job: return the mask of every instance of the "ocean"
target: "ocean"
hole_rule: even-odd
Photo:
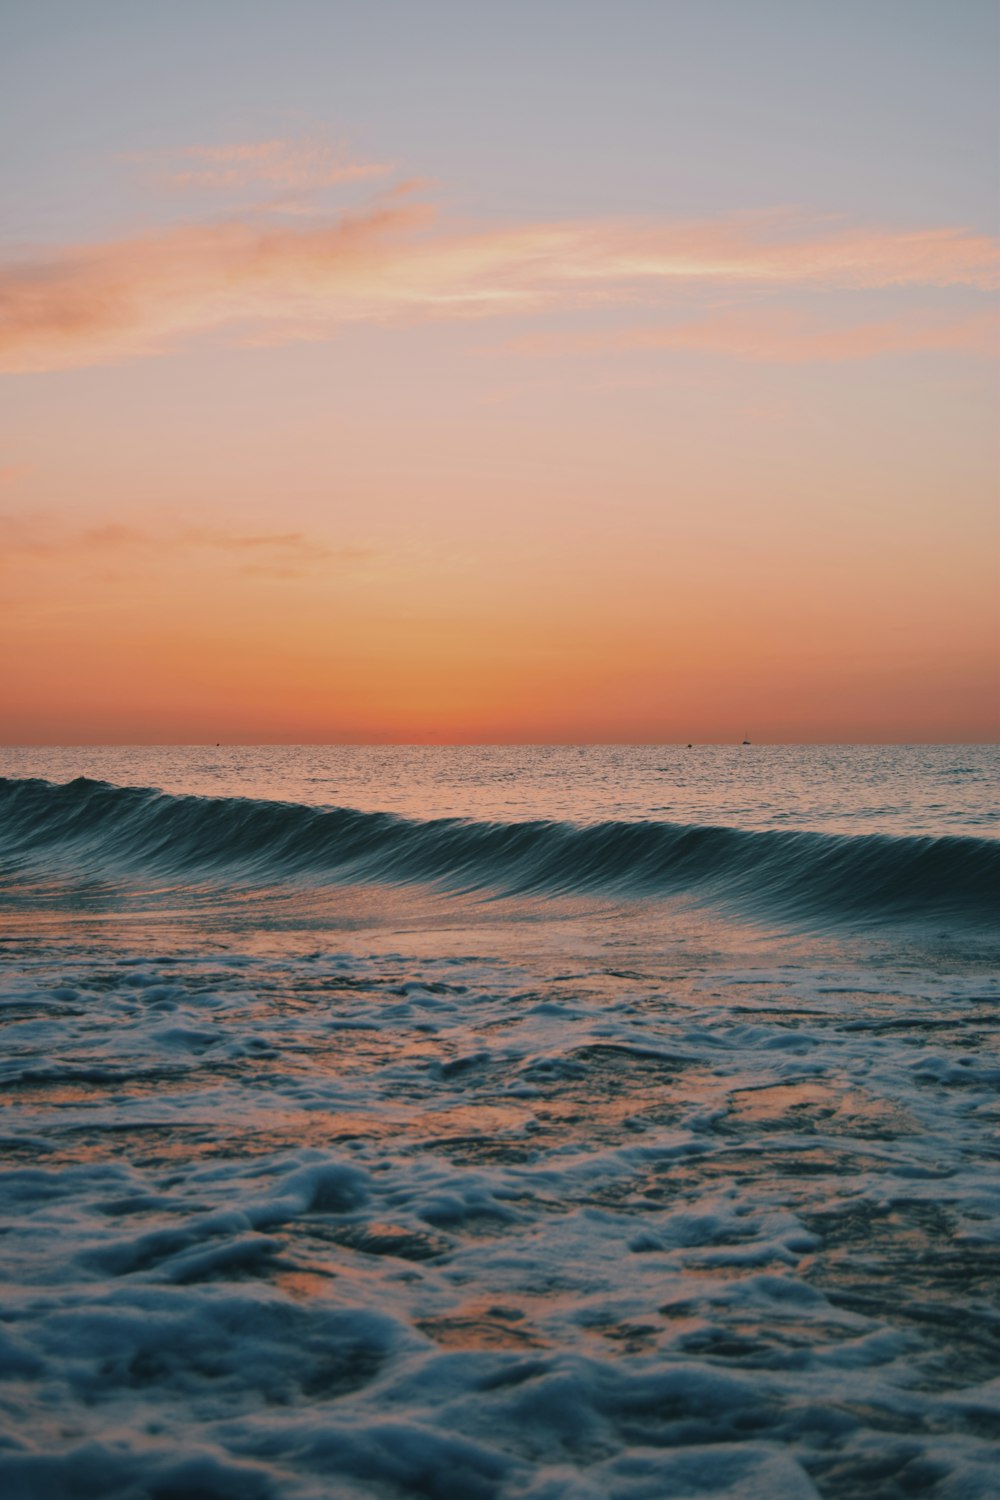
[[[737,746],[0,748],[0,1491],[7,1500],[401,1500],[807,1500],[994,1500],[1000,1471],[999,1102],[1000,819],[997,747]]]

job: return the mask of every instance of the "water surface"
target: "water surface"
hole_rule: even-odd
[[[998,1109],[995,750],[716,748],[5,750],[0,770],[0,1021],[2,1025],[0,1480],[9,1496],[427,1497],[448,1500],[656,1500],[663,1496],[991,1497],[1000,1456],[997,1139]]]

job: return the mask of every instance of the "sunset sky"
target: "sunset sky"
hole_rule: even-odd
[[[600,0],[172,0],[7,0],[0,12],[3,237],[0,258],[0,736],[2,742],[421,741],[989,740],[1000,732],[997,158],[998,11],[991,0]]]

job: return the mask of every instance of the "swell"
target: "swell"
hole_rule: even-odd
[[[0,865],[6,872],[61,877],[167,876],[176,880],[219,880],[271,884],[292,879],[312,883],[432,883],[458,892],[649,895],[685,894],[738,907],[752,914],[783,914],[814,922],[903,920],[993,923],[1000,908],[1000,842],[973,837],[846,835],[646,822],[583,824],[552,822],[495,823],[445,819],[415,821],[387,814],[238,798],[179,795],[82,779],[62,784],[0,777]]]

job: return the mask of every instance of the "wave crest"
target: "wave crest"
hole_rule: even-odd
[[[50,874],[155,875],[270,884],[290,880],[318,883],[432,883],[453,891],[528,894],[651,896],[684,894],[737,907],[751,914],[782,914],[810,921],[944,920],[991,924],[1000,908],[1000,842],[974,837],[851,835],[646,822],[581,824],[539,821],[516,823],[477,822],[451,818],[419,821],[388,814],[239,798],[178,795],[80,778],[60,785],[37,779],[0,779],[0,860],[7,872],[42,869]]]

